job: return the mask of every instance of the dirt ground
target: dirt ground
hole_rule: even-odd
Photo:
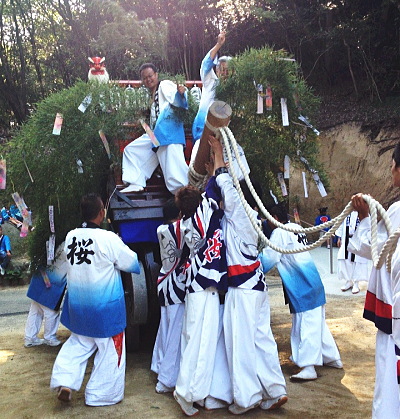
[[[272,417],[281,418],[370,418],[374,380],[375,329],[371,323],[361,319],[364,299],[362,295],[353,296],[343,295],[327,296],[326,315],[327,321],[339,347],[344,365],[344,370],[322,367],[317,367],[318,377],[316,381],[301,383],[291,383],[288,376],[299,371],[297,367],[289,361],[290,351],[289,341],[291,321],[287,306],[284,306],[282,292],[279,279],[271,279],[269,292],[271,300],[272,328],[278,345],[281,364],[287,382],[288,402],[282,409],[268,414],[258,409],[243,415],[250,418]],[[49,381],[53,362],[60,348],[44,346],[23,348],[24,315],[21,320],[0,331],[0,417],[5,418],[127,418],[177,418],[184,417],[171,394],[159,395],[154,392],[156,377],[149,369],[154,331],[150,332],[139,353],[127,354],[126,388],[124,401],[112,407],[85,407],[83,390],[91,367],[89,363],[82,390],[73,394],[73,401],[69,404],[58,401],[54,393],[49,390]],[[199,417],[227,418],[232,416],[225,410],[209,412],[201,409]],[[70,333],[65,328],[60,327],[60,339],[65,341]]]

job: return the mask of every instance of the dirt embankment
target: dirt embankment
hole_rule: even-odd
[[[307,182],[309,198],[305,198],[301,172],[303,168],[293,167],[291,171],[290,187],[291,201],[297,195],[300,217],[312,225],[320,207],[328,207],[328,211],[332,218],[340,213],[349,201],[352,194],[360,192],[369,194],[376,199],[386,208],[400,197],[400,190],[392,188],[390,167],[393,148],[400,140],[400,120],[390,119],[390,120],[364,123],[359,121],[345,122],[322,130],[318,140],[320,144],[320,160],[323,164],[328,175],[330,183],[330,189],[327,196],[322,198],[313,181],[309,177]]]

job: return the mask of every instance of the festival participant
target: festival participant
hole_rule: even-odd
[[[225,166],[222,145],[215,137],[210,136],[209,142],[214,154],[216,181],[222,192],[224,215],[222,222],[222,229],[227,247],[228,279],[229,288],[226,294],[224,316],[224,327],[226,350],[232,383],[234,403],[229,406],[229,411],[233,414],[242,414],[258,406],[265,410],[277,409],[287,402],[286,386],[279,362],[277,347],[270,326],[270,309],[266,283],[258,256],[257,244],[258,236],[250,221],[240,200],[239,195]],[[247,199],[253,209],[256,205],[245,192]],[[257,212],[252,210],[253,216],[257,218]]]
[[[181,354],[181,344],[180,346],[182,328],[186,287],[186,272],[188,268],[188,259],[189,253],[182,234],[179,210],[172,198],[163,206],[163,215],[165,223],[158,227],[157,234],[160,246],[160,255],[162,264],[157,283],[158,295],[161,308],[161,314],[159,327],[153,351],[151,370],[158,374],[158,379],[155,390],[158,393],[173,392],[178,377]]]
[[[221,31],[218,36],[217,42],[214,46],[206,55],[201,63],[200,74],[202,85],[202,93],[197,114],[192,125],[192,131],[194,146],[192,151],[190,164],[193,165],[196,157],[200,142],[206,122],[208,112],[210,105],[215,101],[215,90],[218,83],[229,76],[229,69],[228,65],[232,57],[228,56],[223,56],[218,58],[218,52],[225,42],[226,36],[225,32]],[[238,152],[242,163],[248,174],[250,170],[242,148],[238,143]],[[234,169],[240,180],[243,176],[236,160],[236,157],[233,153],[233,163]],[[224,161],[227,162],[227,157],[225,154]]]
[[[196,142],[200,139],[203,132],[209,107],[215,98],[215,88],[218,82],[219,77],[226,77],[228,74],[228,63],[231,59],[231,57],[225,56],[218,58],[218,53],[220,49],[224,44],[226,39],[226,35],[224,31],[221,31],[218,36],[217,41],[213,48],[208,52],[201,63],[200,74],[202,85],[202,92],[198,111],[193,123],[192,128],[193,141]]]
[[[367,290],[363,316],[374,323],[377,329],[375,359],[376,374],[372,413],[373,419],[388,418],[400,418],[400,393],[398,389],[398,375],[400,370],[396,355],[400,353],[399,347],[396,346],[393,336],[393,325],[398,323],[398,303],[394,306],[392,285],[390,276],[385,263],[380,269],[372,268]],[[369,215],[369,207],[360,194],[356,194],[351,199],[353,207],[358,213],[360,223],[349,244],[349,250],[353,253],[371,259],[371,223]],[[400,187],[400,143],[398,143],[392,155],[392,162],[391,169],[393,186]],[[400,226],[400,200],[390,206],[387,212],[394,230]],[[380,221],[378,225],[378,253],[388,237],[384,222]],[[398,266],[397,258],[394,259],[394,267]],[[394,278],[398,277],[394,268]]]
[[[324,287],[317,269],[309,252],[305,252],[290,254],[281,254],[270,247],[266,247],[260,255],[265,273],[276,266],[281,277],[286,301],[289,305],[292,316],[291,343],[291,360],[303,370],[289,378],[293,381],[317,380],[317,373],[314,367],[324,365],[336,368],[343,368],[337,346],[325,320],[325,308],[326,300]],[[303,234],[289,232],[268,221],[273,230],[270,238],[270,242],[283,249],[295,249],[300,248],[307,244],[307,237]],[[289,222],[286,209],[281,203],[269,209],[270,214],[278,221],[289,226],[298,226]]]
[[[150,121],[150,128],[154,130],[154,134],[160,146],[153,144],[148,134],[144,134],[126,146],[123,153],[122,166],[122,181],[129,185],[121,191],[125,193],[142,191],[146,185],[146,181],[150,178],[156,168],[160,163],[167,189],[174,195],[179,188],[188,184],[188,167],[185,160],[184,153],[185,139],[183,123],[174,112],[174,107],[188,109],[186,88],[182,85],[178,85],[171,81],[165,80],[159,82],[156,67],[151,63],[145,63],[139,68],[140,77],[146,88],[150,91],[152,98]]]
[[[60,320],[60,313],[61,303],[65,292],[67,281],[66,277],[67,263],[66,255],[63,249],[64,242],[58,250],[54,262],[46,268],[41,268],[32,276],[28,290],[27,295],[32,300],[26,323],[25,332],[25,347],[37,346],[43,344],[50,346],[57,346],[62,343],[57,337],[57,332]],[[37,337],[43,323],[44,325],[44,340]]]
[[[349,240],[353,235],[357,228],[359,223],[358,215],[356,211],[352,211],[343,221],[343,222],[336,231],[335,234],[338,238],[337,244],[339,248],[338,253],[338,276],[339,280],[344,280],[345,284],[340,288],[344,292],[352,288],[352,293],[356,294],[360,292],[358,281],[368,281],[368,260],[360,256],[354,254],[348,251],[348,246]]]
[[[226,291],[226,253],[220,223],[223,211],[219,209],[220,195],[215,183],[215,177],[211,177],[207,185],[203,197],[197,188],[190,185],[182,188],[175,194],[175,201],[182,215],[182,227],[185,241],[190,250],[190,274],[187,279],[185,309],[182,334],[181,347],[182,358],[174,396],[184,413],[188,416],[194,416],[199,412],[193,405],[194,401],[202,404],[205,398],[210,395],[213,376],[219,333],[219,316],[220,304],[219,291]],[[222,384],[230,387],[230,382],[226,382]]]
[[[319,208],[319,215],[316,217],[314,225],[317,226],[325,223],[331,220],[331,216],[327,214],[327,207],[321,207],[323,208]],[[320,239],[328,230],[329,232],[329,227],[327,227],[320,231],[319,235]],[[332,239],[328,239],[326,243],[327,248],[330,248],[330,240]]]
[[[105,216],[105,210],[101,198],[96,194],[88,194],[81,199],[81,210],[83,221],[80,227],[69,232],[66,237],[64,250],[67,256],[67,291],[61,317],[61,323],[71,331],[71,335],[62,347],[54,363],[50,384],[50,388],[58,392],[58,399],[66,402],[71,400],[72,391],[78,391],[82,384],[88,359],[95,352],[93,368],[85,390],[85,403],[90,406],[114,405],[124,398],[125,376],[125,341],[126,313],[123,287],[119,270],[140,273],[137,255],[115,234],[99,227]]]
[[[11,259],[12,254],[11,251],[11,244],[10,240],[8,236],[3,234],[2,226],[0,224],[0,275],[5,275],[5,271]]]

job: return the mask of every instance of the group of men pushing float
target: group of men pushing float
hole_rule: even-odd
[[[151,124],[160,146],[155,147],[147,133],[125,147],[123,158],[123,181],[129,185],[121,192],[129,193],[140,192],[158,165],[162,168],[167,188],[174,196],[164,207],[164,224],[157,229],[162,265],[158,280],[158,292],[161,309],[161,318],[153,353],[151,368],[157,375],[156,393],[171,393],[187,417],[199,414],[199,406],[209,410],[227,408],[231,414],[239,415],[259,407],[266,411],[278,409],[288,401],[285,379],[280,366],[277,346],[271,330],[269,298],[264,273],[276,266],[280,274],[292,317],[291,344],[291,359],[301,370],[289,378],[294,381],[317,380],[316,366],[343,368],[338,349],[325,320],[325,292],[321,279],[309,253],[283,254],[268,248],[259,253],[258,236],[249,219],[227,167],[222,144],[214,135],[203,136],[208,112],[215,99],[215,85],[226,70],[227,57],[217,58],[218,51],[225,42],[225,33],[220,33],[216,44],[208,53],[200,66],[203,90],[198,113],[193,125],[194,148],[191,164],[194,168],[199,147],[206,147],[211,158],[206,164],[208,180],[203,191],[188,182],[188,168],[183,154],[184,140],[183,124],[171,115],[173,106],[187,107],[186,89],[167,80],[159,82],[156,68],[151,64],[143,64],[140,70],[142,81],[152,94]],[[138,272],[137,256],[114,233],[102,231],[98,227],[104,217],[104,207],[98,195],[87,195],[81,202],[83,225],[67,234],[63,252],[67,261],[68,291],[61,320],[71,331],[71,336],[63,346],[54,364],[50,388],[56,389],[60,400],[69,401],[73,390],[80,390],[88,357],[96,350],[95,365],[85,391],[86,404],[95,406],[115,404],[122,400],[124,395],[125,363],[124,336],[125,321],[123,292],[117,270]],[[271,242],[282,248],[292,249],[304,246],[304,236],[289,232],[270,223]],[[231,167],[238,176],[245,199],[249,205],[254,218],[258,217],[257,206],[238,168],[238,162],[234,161]],[[278,205],[270,210],[271,215],[284,225],[288,222],[286,210]],[[250,172],[243,150],[239,147],[241,167]],[[79,246],[86,247],[86,260],[80,260]],[[254,187],[261,196],[259,184]]]
[[[127,186],[122,193],[141,192],[159,163],[168,189],[176,197],[164,207],[165,222],[158,230],[162,263],[158,284],[158,290],[161,308],[161,320],[154,349],[151,369],[158,374],[156,393],[172,392],[186,416],[196,415],[198,411],[194,404],[210,409],[227,408],[233,414],[241,414],[259,406],[265,410],[277,409],[287,402],[286,385],[280,366],[277,348],[270,326],[270,311],[267,288],[258,249],[258,236],[247,216],[226,166],[226,160],[221,143],[205,129],[209,108],[214,103],[216,82],[227,75],[229,57],[218,58],[218,52],[225,41],[225,33],[220,33],[216,44],[203,59],[200,71],[203,88],[198,112],[193,124],[193,138],[195,142],[190,165],[195,168],[199,147],[207,148],[207,157],[211,148],[212,160],[206,164],[210,178],[203,194],[194,186],[188,186],[188,169],[183,152],[185,141],[183,125],[178,119],[171,117],[173,105],[187,109],[187,100],[185,88],[167,80],[159,82],[154,64],[143,64],[140,69],[141,79],[152,95],[150,124],[160,145],[156,148],[147,133],[130,143],[124,150],[122,179]],[[293,317],[292,340],[293,361],[303,369],[290,379],[301,381],[317,379],[314,365],[326,365],[337,368],[342,368],[339,352],[325,321],[325,293],[320,277],[309,255],[302,254],[301,261],[290,255],[299,268],[295,271],[287,272],[294,261],[264,254],[264,271],[278,264],[286,290],[290,290],[290,306]],[[253,216],[257,218],[256,203],[242,180],[245,198],[252,208]],[[279,243],[282,233],[277,243],[296,246],[302,245],[295,234],[289,232],[284,243]],[[248,174],[250,170],[242,149],[239,145],[239,154],[242,166]],[[235,159],[232,166],[239,179],[244,178]],[[300,296],[294,295],[301,289]]]

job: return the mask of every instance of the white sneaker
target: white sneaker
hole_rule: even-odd
[[[357,283],[354,283],[353,287],[352,288],[352,293],[355,294],[359,293],[360,291],[360,290]]]
[[[0,275],[3,275],[1,276],[5,275],[5,270],[1,265],[0,268]]]
[[[211,396],[207,396],[204,404],[205,410],[212,410],[226,408],[228,407],[228,403],[222,400],[215,398]]]
[[[285,394],[276,398],[268,400],[264,400],[259,407],[263,410],[275,410],[279,408],[283,405],[288,401],[288,398],[286,394]]]
[[[176,392],[176,389],[173,393],[173,395],[175,399],[178,403],[180,405],[181,409],[185,415],[189,416],[189,417],[197,415],[199,412],[199,410],[193,407],[193,403],[192,402],[188,402]]]
[[[297,374],[290,376],[290,380],[293,381],[304,381],[313,380],[317,379],[317,374],[315,370],[314,366],[306,366]]]
[[[133,184],[130,184],[130,185],[120,191],[122,193],[139,192],[143,191],[145,189],[142,186]]]
[[[27,339],[26,337],[25,341],[24,346],[28,348],[28,347],[39,346],[43,344],[44,343],[44,339],[35,338],[31,339]]]
[[[156,393],[160,394],[172,392],[174,391],[174,388],[172,387],[165,386],[164,384],[159,381],[158,381],[155,388]]]
[[[341,360],[339,360],[341,359],[337,360],[324,364],[325,366],[334,368],[341,369],[343,368],[343,364]]]
[[[55,347],[60,345],[62,342],[56,338],[54,339],[44,339],[44,341],[43,343],[49,346]]]
[[[353,282],[351,280],[347,280],[344,286],[341,287],[341,290],[344,292],[352,288],[353,284]]]
[[[228,408],[229,412],[235,415],[240,415],[245,413],[259,406],[260,405],[260,401],[259,401],[250,406],[245,408],[240,406],[235,403],[231,404]]]

